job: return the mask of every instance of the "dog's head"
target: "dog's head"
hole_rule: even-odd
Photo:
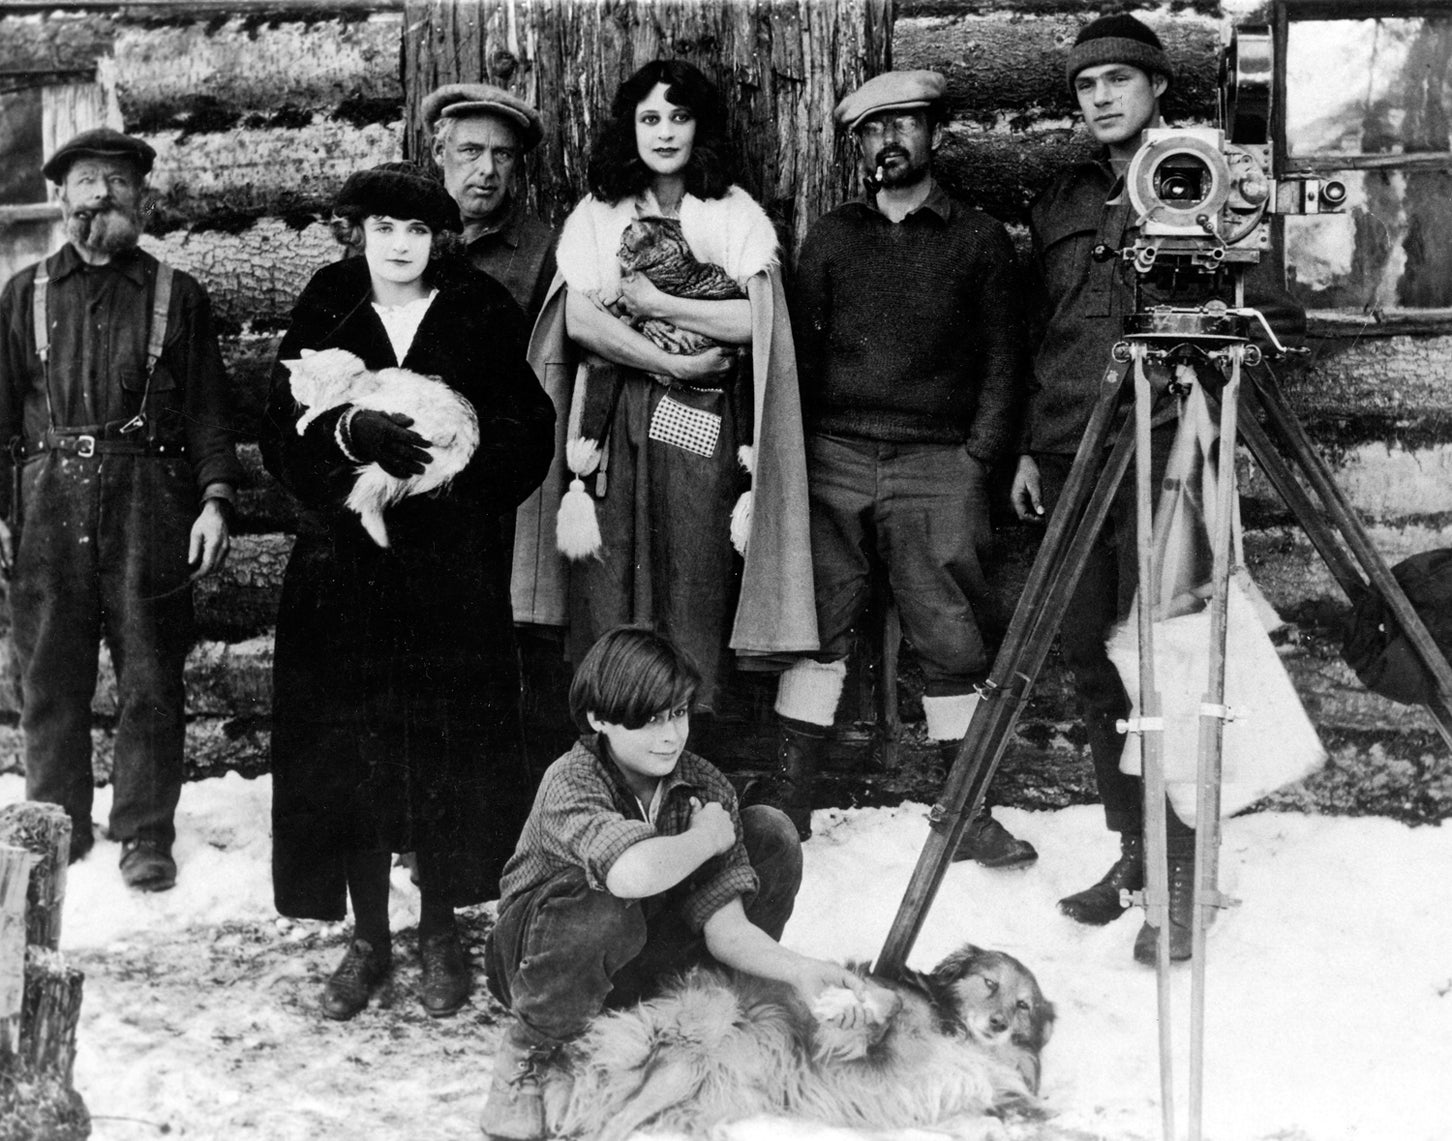
[[[957,1019],[971,1037],[985,1045],[1012,1045],[1038,1053],[1049,1040],[1056,1015],[1053,1004],[1046,999],[1033,973],[1012,955],[967,944],[942,960],[931,973],[932,990],[943,1007],[943,1015]]]

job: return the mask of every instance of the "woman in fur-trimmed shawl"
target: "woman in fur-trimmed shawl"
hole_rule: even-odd
[[[591,154],[588,195],[565,221],[557,253],[559,273],[534,332],[529,358],[557,406],[557,457],[549,479],[519,513],[513,582],[515,621],[568,627],[567,652],[576,661],[604,630],[626,622],[650,625],[687,650],[702,669],[701,705],[711,708],[731,651],[767,658],[817,647],[801,425],[790,327],[780,284],[778,242],[762,207],[727,177],[721,155],[723,120],[714,89],[697,69],[681,61],[653,61],[623,83],[612,105],[612,118]],[[673,296],[641,274],[622,274],[618,254],[625,228],[642,215],[676,219],[695,259],[722,267],[747,295],[739,300],[702,300]],[[718,344],[694,356],[668,352],[636,330],[649,317],[709,336]]]

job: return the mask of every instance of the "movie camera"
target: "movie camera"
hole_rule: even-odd
[[[1274,154],[1271,107],[1274,69],[1273,42],[1269,29],[1257,26],[1234,30],[1221,56],[1219,74],[1219,128],[1150,128],[1143,133],[1143,144],[1126,170],[1125,191],[1136,218],[1134,239],[1118,251],[1107,250],[1100,256],[1121,257],[1143,279],[1175,292],[1187,289],[1200,294],[1234,294],[1239,305],[1238,272],[1255,264],[1270,249],[1272,215],[1336,212],[1346,204],[1346,186],[1339,180],[1305,176],[1277,177],[1273,170]]]

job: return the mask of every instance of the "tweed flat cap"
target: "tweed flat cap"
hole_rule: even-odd
[[[1152,29],[1131,15],[1122,13],[1098,18],[1084,26],[1078,34],[1066,61],[1066,79],[1072,90],[1077,74],[1086,68],[1106,64],[1129,64],[1149,73],[1158,73],[1171,83],[1173,79],[1173,67],[1160,39]]]
[[[432,129],[441,117],[464,117],[476,114],[495,114],[512,123],[518,131],[520,145],[525,152],[533,149],[542,139],[542,121],[537,109],[507,90],[488,84],[459,83],[444,85],[424,97],[421,107],[425,123]]]
[[[835,122],[855,131],[863,119],[875,113],[888,110],[922,108],[938,102],[943,96],[947,82],[939,72],[927,70],[885,72],[874,77],[841,100],[834,112]]]
[[[142,140],[105,127],[81,132],[59,147],[41,169],[45,177],[56,184],[62,183],[74,161],[85,156],[131,159],[143,178],[151,171],[155,157],[154,149]]]
[[[333,210],[340,215],[355,214],[360,216],[379,215],[404,220],[420,220],[435,231],[461,229],[457,205],[442,184],[428,175],[416,164],[405,162],[390,162],[350,175],[339,192]]]

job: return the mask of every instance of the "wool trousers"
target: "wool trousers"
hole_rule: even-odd
[[[27,461],[22,477],[24,515],[11,587],[12,625],[21,683],[27,798],[63,806],[77,829],[90,829],[92,808],[92,701],[97,682],[100,642],[104,637],[114,668],[117,691],[110,837],[119,841],[144,836],[171,842],[183,774],[185,718],[183,668],[193,635],[193,609],[187,560],[190,529],[196,514],[196,491],[190,467],[184,459],[110,454],[87,457],[52,451]]]
[[[651,906],[654,900],[625,900],[589,886],[583,868],[569,868],[512,901],[500,914],[486,944],[487,980],[491,992],[537,1035],[560,1042],[576,1036],[601,1009],[625,1007],[653,993],[664,980],[691,967],[713,962],[701,933],[692,931],[676,908]],[[766,806],[745,806],[741,811],[743,841],[760,886],[755,896],[744,903],[748,921],[778,940],[790,916],[801,880],[802,856],[796,830],[784,813]]]

